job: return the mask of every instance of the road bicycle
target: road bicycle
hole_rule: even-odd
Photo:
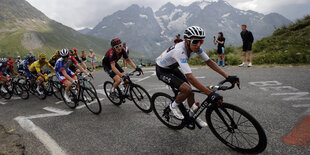
[[[62,84],[60,88],[59,89],[61,93],[60,93],[66,105],[72,109],[74,109],[78,106],[78,102],[81,101],[85,104],[85,105],[92,113],[96,114],[100,114],[102,110],[101,102],[100,101],[98,97],[96,92],[89,88],[84,85],[83,82],[87,75],[83,75],[85,76],[78,77],[78,82],[70,87],[69,91],[67,94],[71,102],[67,102],[63,95],[65,91],[65,88],[66,86]]]
[[[104,91],[107,97],[113,104],[118,106],[126,102],[126,98],[133,101],[138,108],[142,111],[146,113],[150,113],[152,111],[151,102],[150,104],[151,98],[148,92],[141,86],[132,82],[129,76],[133,76],[136,71],[136,70],[126,74],[128,78],[126,83],[122,84],[115,89],[116,93],[116,96],[111,96],[111,90],[113,87],[113,82],[109,81],[105,81],[103,87],[104,87]],[[121,90],[120,86],[122,85],[124,86]],[[137,76],[138,76],[142,75],[141,74],[140,72]]]
[[[19,76],[15,76],[11,78],[4,84],[1,81],[0,88],[3,85],[6,92],[1,91],[1,96],[6,99],[9,99],[13,96],[11,95],[16,95],[22,98],[23,99],[27,99],[29,98],[29,94],[27,90],[19,80]]]
[[[206,98],[201,104],[195,112],[193,117],[190,117],[188,108],[185,107],[183,103],[179,105],[180,110],[185,118],[182,120],[176,118],[170,110],[169,105],[174,101],[176,97],[179,92],[176,88],[172,88],[174,94],[174,98],[165,93],[159,92],[154,94],[151,101],[154,113],[160,121],[168,127],[175,130],[179,130],[185,127],[189,129],[194,130],[196,125],[201,130],[201,126],[195,121],[206,109],[205,116],[208,126],[214,135],[223,143],[227,146],[236,151],[243,153],[260,153],[264,151],[267,145],[267,139],[265,133],[263,129],[256,119],[247,112],[239,107],[235,105],[228,103],[222,103],[220,106],[216,103],[208,103]],[[227,81],[225,80],[220,82],[217,86],[208,86],[213,92],[220,90],[225,91],[234,88],[236,84],[232,84],[231,86],[224,85]],[[205,94],[198,90],[193,90],[194,93],[198,93]]]

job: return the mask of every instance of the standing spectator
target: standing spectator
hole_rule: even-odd
[[[94,50],[90,49],[89,52],[88,56],[91,60],[90,59],[92,67],[92,71],[94,71],[96,63],[96,54],[92,51]]]
[[[129,54],[129,50],[127,46],[126,47],[126,42],[123,42],[123,47],[127,54],[128,57]],[[124,68],[127,68],[127,63],[125,58],[123,58],[123,64]]]
[[[222,65],[224,68],[225,64],[225,58],[224,54],[225,50],[224,47],[225,39],[222,32],[219,32],[218,34],[218,38],[216,39],[215,35],[214,38],[214,43],[215,45],[218,44],[217,55],[218,53],[218,61],[217,63],[219,67],[221,63],[221,57],[222,59]]]
[[[178,34],[177,36],[176,34],[176,39],[174,41],[174,45],[176,45],[178,43],[183,41],[184,40],[180,39],[180,34]]]
[[[13,70],[14,62],[14,60],[9,56],[7,61],[9,66],[9,71]]]
[[[20,56],[17,56],[17,58],[15,62],[15,63],[17,67],[19,73],[21,69],[22,71],[23,69],[23,61]]]
[[[249,57],[250,61],[250,64],[249,62],[248,67],[251,67],[252,65],[252,44],[254,40],[254,38],[252,34],[252,32],[247,30],[247,27],[244,23],[242,26],[242,30],[240,34],[243,41],[243,50],[242,54],[243,58],[243,63],[238,66],[240,67],[244,66],[247,62],[246,52],[248,52]]]
[[[81,51],[81,55],[82,63],[83,61],[86,65],[87,60],[86,55],[84,51],[85,50]]]

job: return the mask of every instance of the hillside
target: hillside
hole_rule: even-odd
[[[294,64],[298,63],[303,64],[310,64],[310,14],[301,20],[299,20],[293,24],[287,27],[285,26],[276,30],[271,36],[267,37],[255,42],[253,46],[254,58],[254,64]]]
[[[103,55],[109,47],[109,42],[105,40],[96,38],[91,36],[84,35],[70,28],[48,18],[41,12],[32,6],[24,0],[0,0],[0,57],[11,56],[15,57],[15,56],[19,55],[23,56],[30,52],[32,52],[36,54],[40,52],[44,52],[49,55],[55,52],[56,49],[67,48],[71,48],[75,47],[79,50],[87,50],[91,48],[99,55]]]

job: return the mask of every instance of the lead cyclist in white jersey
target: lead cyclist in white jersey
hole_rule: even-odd
[[[190,66],[187,62],[192,55],[198,54],[206,63],[209,67],[221,75],[225,78],[231,83],[239,83],[239,78],[236,76],[230,76],[221,69],[215,62],[210,59],[207,54],[203,52],[202,48],[200,46],[204,43],[205,33],[203,29],[197,26],[191,26],[186,29],[184,33],[184,41],[176,44],[176,45],[169,48],[160,55],[156,60],[156,72],[158,79],[162,81],[172,87],[177,88],[180,92],[177,96],[174,102],[170,104],[170,108],[175,117],[179,119],[184,119],[183,114],[179,111],[178,105],[187,99],[190,108],[195,103],[194,94],[190,85],[191,84],[199,90],[203,92],[208,96],[207,101],[209,102],[221,104],[223,100],[222,96],[208,89],[193,76]],[[197,122],[203,127],[207,126],[206,122],[202,121],[201,119],[197,118]],[[179,65],[183,73],[178,69]]]

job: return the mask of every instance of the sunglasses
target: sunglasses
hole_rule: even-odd
[[[114,48],[121,48],[122,46],[120,43],[119,45],[115,45]]]
[[[200,45],[204,43],[204,40],[191,40],[191,44],[196,45],[199,43],[200,43]]]

